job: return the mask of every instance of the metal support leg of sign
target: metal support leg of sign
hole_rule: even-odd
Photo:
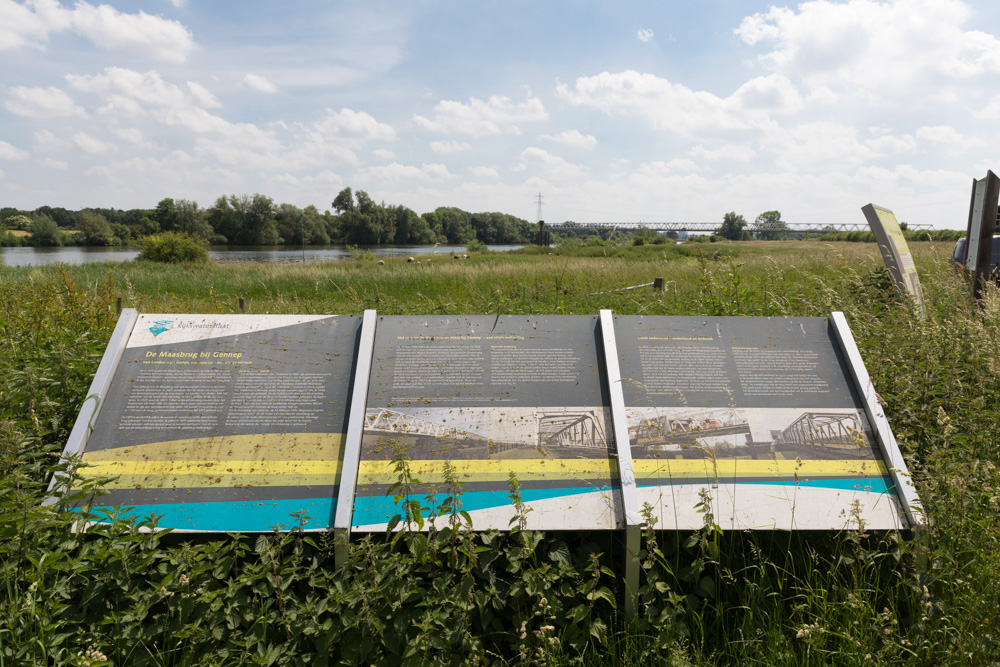
[[[374,346],[377,314],[375,310],[364,310],[354,376],[347,430],[340,472],[339,490],[334,520],[334,532],[337,543],[335,556],[337,567],[342,566],[346,561],[359,467],[368,390]]]
[[[83,403],[63,451],[59,463],[60,468],[70,462],[72,458],[79,455],[83,452],[90,435],[92,427],[124,353],[129,338],[138,318],[138,312],[134,309],[129,308],[122,311]],[[60,471],[55,472],[48,488],[49,494],[42,504],[49,505],[57,503],[60,496],[59,487],[68,477],[69,471]]]
[[[642,520],[639,508],[624,399],[614,327],[614,318],[611,310],[600,310],[600,317],[604,356],[610,396],[612,424],[616,449],[626,535],[625,544],[625,579],[624,602],[626,617],[632,619],[636,613],[636,599],[639,583],[639,555]]]
[[[849,368],[856,388],[862,400],[869,420],[875,432],[880,450],[897,493],[898,500],[909,524],[908,528],[914,529],[926,525],[926,518],[914,484],[884,412],[879,404],[875,390],[847,322],[842,312],[833,312],[828,320]]]

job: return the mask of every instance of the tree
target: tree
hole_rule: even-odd
[[[239,245],[275,245],[280,241],[274,221],[275,207],[272,199],[260,194],[249,195],[241,194],[237,195],[220,196],[208,213],[209,222],[215,233],[225,238],[227,242]]]
[[[468,213],[458,208],[452,207],[440,207],[434,211],[439,216],[443,233],[446,237],[448,243],[453,244],[465,244],[475,238],[475,234],[470,223],[470,217]]]
[[[421,244],[434,244],[437,240],[436,235],[430,228],[426,220],[407,207],[401,205],[389,207],[389,212],[392,217],[395,230],[394,239],[396,243]]]
[[[352,191],[350,187],[346,187],[338,193],[332,203],[332,207],[339,213],[343,213],[355,209]]]
[[[325,221],[318,211],[315,206],[310,205],[303,210],[291,204],[283,203],[278,208],[275,218],[275,224],[279,235],[283,243],[288,244],[301,245],[303,241],[303,229],[305,234],[305,244],[314,244],[325,245],[330,243],[330,238],[326,230]]]
[[[432,235],[437,243],[444,243],[448,241],[443,231],[443,226],[441,216],[437,211],[432,212],[425,212],[421,217],[425,222]]]
[[[104,216],[88,210],[80,211],[79,221],[77,225],[77,230],[82,233],[84,240],[84,244],[90,246],[108,246],[115,245],[117,240],[110,224]]]
[[[183,199],[173,201],[174,222],[176,230],[189,235],[210,241],[214,240],[215,234],[207,219],[207,212],[199,208],[197,202]]]
[[[743,233],[747,223],[743,216],[739,215],[734,212],[730,212],[725,214],[722,225],[714,231],[716,234],[730,240],[739,240],[743,237]]]
[[[497,212],[473,213],[470,218],[470,223],[478,240],[488,244],[502,244],[525,243],[530,241],[533,231],[533,225],[529,222],[511,215]]]
[[[376,204],[365,191],[360,190],[355,193],[357,205],[344,198],[351,193],[350,188],[345,188],[334,201],[334,207],[341,212],[338,221],[345,242],[360,245],[375,245],[392,243],[395,235],[394,219],[389,210],[383,205]]]
[[[779,211],[774,210],[761,213],[755,220],[755,226],[763,229],[759,231],[755,232],[756,238],[762,240],[774,240],[786,238],[787,234],[787,224],[781,219],[781,215]]]
[[[4,224],[7,228],[16,230],[27,231],[29,230],[32,223],[31,219],[24,215],[18,214],[7,218],[4,220]]]
[[[171,231],[177,229],[177,213],[175,209],[175,201],[171,198],[165,198],[159,201],[155,209],[151,211],[148,217],[155,222],[158,230]]]
[[[60,246],[62,242],[60,230],[54,220],[45,214],[36,214],[30,226],[32,245],[41,246]]]
[[[78,214],[61,207],[42,206],[35,210],[35,213],[39,215],[45,215],[55,222],[59,228],[72,229],[76,227],[78,220]]]

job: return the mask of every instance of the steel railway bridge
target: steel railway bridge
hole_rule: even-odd
[[[633,230],[645,228],[662,233],[673,232],[711,233],[719,228],[720,223],[700,222],[603,222],[589,223],[563,222],[562,223],[546,224],[545,228],[554,232],[596,231],[603,234],[609,233],[613,230]],[[766,232],[818,234],[832,232],[870,231],[868,223],[786,223],[784,227],[750,222],[743,228],[752,234]],[[933,231],[934,226],[926,224],[907,224],[907,230]]]

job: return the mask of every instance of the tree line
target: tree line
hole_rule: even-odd
[[[153,209],[90,208],[74,211],[59,207],[42,206],[30,212],[8,207],[0,208],[0,245],[84,245],[107,246],[135,244],[142,238],[168,231],[184,233],[211,244],[248,245],[324,245],[335,243],[363,245],[412,244],[466,244],[476,241],[486,244],[517,244],[530,242],[534,236],[535,224],[511,215],[497,212],[471,213],[456,207],[442,207],[419,215],[407,206],[377,203],[363,190],[354,191],[348,186],[338,193],[331,204],[332,209],[321,213],[314,204],[302,208],[286,203],[276,204],[273,199],[261,194],[232,194],[219,196],[210,208],[201,208],[197,202],[184,199],[163,198]]]

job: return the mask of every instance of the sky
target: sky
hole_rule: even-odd
[[[376,201],[407,206],[421,213],[443,206],[508,213],[533,221],[555,222],[719,222],[731,210],[748,219],[773,209],[791,223],[865,222],[860,208],[869,202],[891,209],[901,221],[950,229],[966,227],[972,180],[1000,166],[1000,3],[990,0],[816,0],[792,5],[748,0],[484,1],[387,0],[383,2],[169,0],[119,1],[0,0],[0,206],[150,208],[165,197],[193,200],[208,208],[220,194],[261,193],[281,202],[327,209],[340,189],[366,190]]]

